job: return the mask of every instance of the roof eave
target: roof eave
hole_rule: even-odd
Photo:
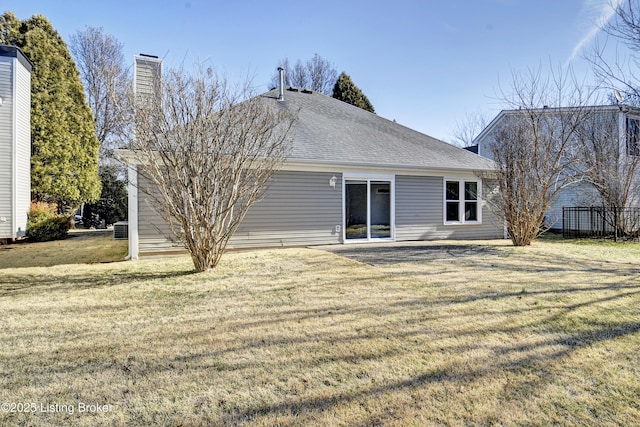
[[[490,173],[496,170],[490,167],[438,167],[414,165],[397,165],[378,163],[345,162],[320,161],[312,159],[289,158],[282,167],[289,169],[308,169],[319,168],[329,170],[335,170],[346,169],[350,170],[367,169],[371,169],[400,172],[413,172],[445,174],[450,173],[476,173],[474,172]],[[115,152],[118,157],[126,163],[132,166],[142,164],[141,158],[129,149],[116,149]]]
[[[373,169],[392,172],[431,173],[439,174],[456,173],[490,173],[495,171],[495,168],[489,167],[439,167],[415,165],[398,165],[378,163],[346,162],[339,162],[321,161],[310,159],[296,159],[288,159],[285,165],[288,168],[298,168],[302,169],[313,168],[320,168],[330,170],[336,170],[345,169],[349,170],[368,169]]]

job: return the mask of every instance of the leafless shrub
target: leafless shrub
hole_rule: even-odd
[[[560,71],[552,72],[549,77],[543,78],[540,69],[525,75],[514,74],[510,93],[504,95],[504,101],[513,108],[494,132],[490,149],[496,164],[496,179],[499,190],[490,201],[500,211],[506,222],[507,231],[514,245],[526,246],[548,227],[544,217],[552,201],[559,191],[581,179],[581,172],[577,164],[576,145],[577,134],[580,124],[592,114],[592,109],[585,106],[585,97],[582,93],[580,87],[571,74]],[[544,107],[550,105],[564,105],[564,108]]]
[[[260,198],[270,178],[286,159],[290,141],[289,135],[294,118],[277,104],[275,99],[252,95],[247,84],[241,87],[234,87],[208,70],[200,70],[193,76],[181,70],[172,70],[164,77],[160,90],[160,96],[156,98],[147,97],[136,106],[135,123],[136,138],[131,147],[141,167],[140,172],[154,186],[149,192],[154,207],[168,224],[172,234],[190,253],[196,270],[200,272],[215,269],[230,238],[237,229],[251,205]]]

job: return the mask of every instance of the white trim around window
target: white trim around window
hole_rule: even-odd
[[[482,189],[482,183],[480,178],[443,177],[443,221],[445,225],[475,225],[482,224],[482,203],[481,199]]]
[[[625,122],[625,129],[626,155],[631,157],[640,156],[640,117],[638,116],[627,115]]]

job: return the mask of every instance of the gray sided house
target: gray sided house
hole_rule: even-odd
[[[346,103],[318,93],[300,90],[284,90],[284,99],[280,101],[277,89],[261,95],[265,102],[298,112],[298,119],[294,128],[292,150],[286,163],[272,178],[262,199],[253,205],[229,243],[228,248],[273,247],[438,239],[486,239],[503,237],[503,225],[483,203],[482,196],[485,185],[480,174],[492,171],[492,162],[468,151],[453,146]],[[129,160],[129,249],[131,258],[182,250],[169,239],[167,226],[151,206],[148,195],[148,183],[138,171],[138,165]]]
[[[30,166],[31,144],[30,113],[31,75],[32,65],[17,47],[4,45],[0,45],[0,239],[12,239],[25,236],[27,220],[27,215],[30,205]]]
[[[588,129],[592,132],[600,133],[601,139],[605,144],[612,144],[610,153],[616,153],[620,162],[633,162],[640,154],[640,108],[620,104],[612,105],[581,107],[588,112],[584,121],[589,122]],[[602,206],[603,202],[595,187],[585,179],[574,183],[562,189],[555,197],[546,213],[547,220],[551,223],[551,229],[562,229],[563,207],[592,206]],[[489,159],[493,159],[492,146],[495,140],[495,133],[502,126],[516,121],[524,114],[525,110],[502,110],[478,136],[474,141],[478,147],[478,154]],[[551,115],[565,113],[572,109],[568,107],[552,108],[545,107],[540,109],[528,110],[526,112],[536,115],[547,114]],[[571,148],[574,154],[585,148],[574,137]],[[640,202],[638,198],[632,197],[629,205],[636,205]],[[636,182],[640,182],[638,169],[635,178]]]

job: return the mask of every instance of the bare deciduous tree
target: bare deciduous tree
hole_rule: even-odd
[[[308,79],[307,70],[305,66],[298,60],[294,66],[289,70],[285,67],[284,75],[285,79],[285,84],[287,84],[287,76],[290,72],[290,80],[288,84],[291,86],[301,88],[310,88],[311,86]],[[288,60],[285,60],[285,65],[288,64]]]
[[[612,19],[601,27],[607,37],[605,40],[597,40],[591,52],[585,55],[592,65],[595,74],[603,87],[619,90],[624,96],[624,102],[631,105],[640,105],[640,77],[638,71],[640,64],[640,12],[640,6],[636,0],[630,0],[614,1],[610,0],[609,4],[614,14]],[[625,53],[617,48],[619,42],[628,49]],[[614,45],[612,50],[610,44]]]
[[[625,215],[624,208],[637,205],[640,188],[639,186],[638,171],[640,163],[640,156],[636,155],[635,148],[627,145],[627,127],[635,127],[624,122],[621,130],[618,111],[612,111],[607,113],[601,112],[584,121],[580,126],[579,139],[581,144],[580,159],[584,173],[584,180],[593,185],[606,209],[602,210],[603,219],[615,230],[615,240],[619,235],[623,236],[638,229],[638,225],[633,215]]]
[[[215,269],[225,249],[227,242],[237,229],[251,205],[261,197],[269,179],[285,160],[289,149],[291,128],[295,119],[277,104],[276,100],[259,96],[251,98],[248,84],[237,90],[225,81],[217,77],[209,70],[202,70],[194,75],[188,75],[184,71],[174,70],[167,73],[161,85],[161,96],[155,101],[148,97],[136,106],[135,123],[136,139],[131,145],[132,152],[142,166],[140,172],[152,185],[152,189],[146,191],[150,196],[157,211],[167,223],[174,237],[184,245],[191,255],[196,271],[201,272]]]
[[[128,93],[131,87],[131,76],[123,56],[123,45],[114,37],[105,33],[102,28],[87,27],[83,30],[77,31],[70,39],[69,48],[77,64],[87,97],[88,103],[93,112],[96,126],[96,135],[100,143],[100,160],[102,164],[108,164],[114,158],[113,153],[116,144],[123,139],[122,134],[131,122]]]
[[[307,61],[306,66],[310,82],[310,89],[311,89],[330,96],[333,92],[333,88],[338,77],[337,69],[328,61],[324,59],[317,54],[315,54],[311,60]]]
[[[587,60],[591,62],[594,74],[599,86],[603,89],[608,89],[611,91],[608,97],[611,105],[619,101],[613,97],[614,91],[618,91],[622,95],[624,103],[629,105],[640,106],[640,77],[637,72],[640,61],[633,56],[624,57],[617,53],[614,60],[606,57],[607,43],[596,42],[592,51],[587,57]]]
[[[581,147],[579,151],[579,157],[584,175],[584,180],[592,184],[600,196],[605,206],[614,208],[625,207],[636,201],[638,189],[638,182],[635,178],[640,162],[640,156],[629,155],[626,140],[625,130],[620,131],[618,111],[595,113],[580,124],[578,135]]]
[[[285,69],[284,73],[285,85],[300,88],[308,89],[331,96],[335,84],[338,78],[338,73],[334,66],[329,61],[324,59],[316,53],[312,58],[304,63],[298,60],[293,67],[290,64],[288,58],[281,60],[279,66]],[[271,83],[273,87],[279,86],[279,74],[275,72]]]
[[[488,125],[489,121],[485,115],[479,112],[473,113],[469,113],[467,112],[463,118],[456,121],[453,133],[453,143],[461,147],[469,147],[473,145],[476,138],[480,133]]]
[[[585,106],[583,94],[570,73],[552,72],[548,78],[542,78],[541,69],[524,76],[513,74],[512,92],[503,99],[514,108],[495,132],[490,150],[496,163],[496,177],[499,191],[495,192],[492,202],[504,216],[508,233],[515,246],[528,246],[545,228],[545,214],[555,196],[565,187],[581,179],[581,172],[577,162],[577,134],[580,124],[592,114],[592,109]],[[550,108],[545,105],[564,105],[564,108]]]
[[[625,43],[629,48],[635,52],[640,52],[640,5],[634,0],[623,0],[620,2],[609,1],[610,6],[615,12],[615,19],[609,22],[604,26],[604,30],[609,34]]]

